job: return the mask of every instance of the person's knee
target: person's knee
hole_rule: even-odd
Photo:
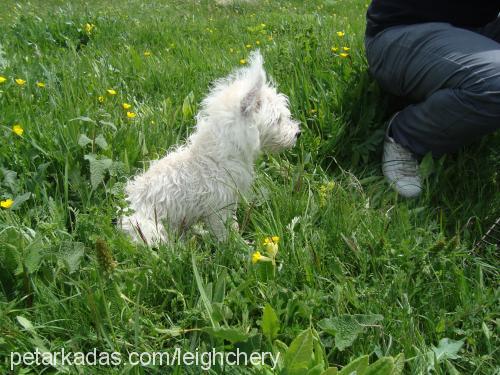
[[[473,107],[479,114],[483,114],[486,121],[496,124],[497,128],[500,127],[500,53],[497,53],[498,59],[489,65],[487,70],[484,71],[478,85],[467,90],[467,96],[470,100]]]

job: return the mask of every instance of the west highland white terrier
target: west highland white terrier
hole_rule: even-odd
[[[153,162],[148,170],[129,181],[125,186],[126,199],[133,213],[120,219],[120,227],[136,241],[154,244],[167,240],[167,231],[181,232],[202,220],[220,242],[226,239],[228,221],[233,220],[239,195],[249,192],[254,176],[254,162],[261,152],[276,152],[293,147],[300,134],[299,123],[291,118],[287,96],[277,92],[275,87],[267,81],[261,54],[257,51],[251,54],[248,66],[237,70],[226,78],[217,80],[201,104],[201,109],[196,117],[195,131],[189,136],[185,145],[178,146],[163,158]]]

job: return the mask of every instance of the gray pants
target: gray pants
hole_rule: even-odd
[[[392,123],[391,128],[392,137],[399,143],[418,155],[424,155],[430,151],[435,156],[454,151],[478,137],[494,131],[500,128],[500,18],[482,29],[473,31],[454,27],[446,23],[429,23],[391,27],[381,32],[374,37],[367,37],[365,41],[366,53],[371,72],[383,89],[397,96],[405,97],[416,103],[408,106],[397,114]]]

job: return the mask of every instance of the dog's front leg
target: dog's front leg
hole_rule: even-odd
[[[227,227],[228,221],[232,221],[233,215],[233,210],[229,209],[225,209],[220,211],[212,213],[205,219],[205,223],[208,228],[212,234],[216,237],[219,242],[223,242],[227,240],[228,235],[228,231]],[[235,224],[231,223],[231,227]]]

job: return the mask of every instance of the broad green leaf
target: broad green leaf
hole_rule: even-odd
[[[190,118],[193,115],[194,111],[193,105],[194,101],[194,93],[190,92],[184,99],[182,107],[182,111],[183,117],[186,120]]]
[[[358,314],[354,315],[343,315],[329,319],[324,319],[319,322],[318,325],[322,330],[334,336],[335,338],[335,346],[341,351],[352,345],[352,344],[359,334],[363,332],[367,327],[375,324],[383,319],[383,315],[373,314],[368,315],[362,314]]]
[[[323,375],[338,375],[338,369],[335,367],[331,367],[329,368],[322,373],[320,374]]]
[[[24,259],[24,265],[26,268],[27,273],[30,274],[36,271],[40,265],[40,264],[42,260],[42,252],[39,246],[35,243],[31,243],[25,254]]]
[[[62,260],[66,268],[70,274],[74,272],[79,269],[80,263],[83,257],[84,253],[84,244],[80,242],[65,242],[61,245],[62,255]]]
[[[115,124],[111,122],[107,121],[102,121],[102,119],[99,123],[102,125],[105,125],[111,127],[115,132],[117,129],[117,128]]]
[[[213,302],[223,303],[224,301],[225,296],[226,292],[226,282],[227,272],[225,269],[220,273],[222,274],[218,275],[217,280],[214,286],[214,289]]]
[[[354,373],[357,375],[364,375],[365,372],[368,366],[368,355],[365,355],[354,360],[344,367],[338,374],[339,375],[350,375]]]
[[[391,375],[393,371],[394,367],[394,361],[392,357],[382,357],[368,367],[364,373],[364,375]]]
[[[212,327],[205,327],[200,330],[216,338],[223,339],[231,342],[232,343],[240,342],[244,342],[248,340],[249,336],[248,334],[240,329],[234,328],[230,328],[220,327],[216,328]]]
[[[435,365],[441,363],[446,360],[451,359],[455,359],[459,358],[458,353],[464,343],[463,339],[458,341],[447,338],[442,338],[439,342],[438,348],[434,347],[427,352],[428,364],[429,362],[428,370],[435,370]]]
[[[403,353],[399,353],[394,360],[394,369],[391,375],[401,375],[403,372],[405,361],[405,357]]]
[[[86,147],[87,145],[92,143],[92,140],[85,134],[80,134],[78,141],[78,145],[82,147]]]
[[[175,337],[180,335],[184,333],[184,329],[183,329],[179,327],[173,327],[175,328],[165,329],[159,328],[155,328],[155,331],[161,334],[165,335],[169,337]]]
[[[313,348],[313,338],[311,330],[307,329],[299,334],[292,342],[289,347],[285,355],[285,366],[287,370],[297,369],[302,368],[308,368],[312,358]]]
[[[106,171],[110,168],[112,164],[112,160],[105,158],[99,160],[95,154],[88,154],[84,156],[85,160],[88,160],[90,165],[90,172],[91,184],[93,189],[97,188],[99,184],[103,182],[105,175]]]
[[[420,174],[423,179],[428,178],[434,171],[434,159],[431,153],[430,152],[425,155],[420,164]]]
[[[17,183],[17,173],[14,171],[9,170],[4,168],[0,168],[1,171],[3,175],[3,184],[4,184],[14,191],[17,191],[16,187]]]
[[[320,375],[323,373],[324,367],[322,364],[318,364],[316,365],[307,371],[307,375]]]
[[[35,330],[33,324],[26,318],[20,315],[18,316],[16,316],[16,318],[20,325],[25,329],[30,332],[34,332]]]
[[[22,206],[23,203],[30,199],[31,195],[31,191],[26,193],[19,196],[15,197],[14,202],[11,208],[13,210],[17,209]]]
[[[296,368],[290,369],[285,368],[283,372],[284,375],[303,375],[307,374],[308,370],[308,368],[306,367],[300,367]]]
[[[444,362],[448,371],[447,374],[452,375],[461,375],[461,374],[450,361],[446,360]]]
[[[321,365],[322,370],[327,367],[328,367],[328,361],[317,332],[313,331],[313,342],[314,364],[317,365]]]
[[[264,335],[271,341],[277,336],[280,327],[280,323],[277,315],[273,308],[268,304],[266,304],[263,311],[262,321],[261,325]]]
[[[84,116],[80,116],[73,119],[69,120],[70,122],[74,121],[78,121],[87,122],[95,124],[97,122],[92,119],[88,117]]]
[[[95,138],[95,142],[101,149],[106,150],[108,147],[107,141],[106,140],[102,134],[100,134]]]

